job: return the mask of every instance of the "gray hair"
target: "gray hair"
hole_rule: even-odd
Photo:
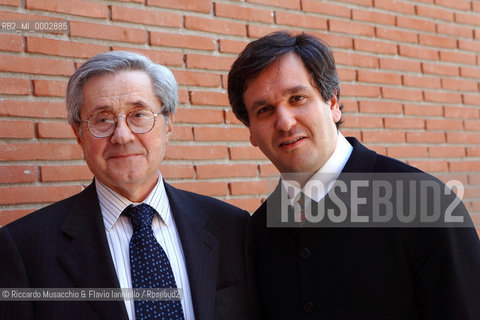
[[[125,71],[143,71],[151,78],[154,93],[162,105],[161,114],[167,117],[175,112],[178,101],[178,96],[177,83],[171,71],[167,68],[161,65],[153,63],[149,58],[137,53],[122,51],[112,51],[99,54],[91,58],[86,62],[73,74],[68,83],[66,97],[66,102],[68,117],[68,123],[72,125],[81,123],[81,110],[83,103],[83,89],[86,82],[92,77],[107,74],[113,74]]]

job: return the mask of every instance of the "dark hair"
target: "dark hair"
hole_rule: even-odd
[[[336,94],[338,99],[340,98],[340,87],[333,55],[327,44],[321,40],[313,36],[304,33],[294,36],[284,30],[267,35],[248,44],[233,64],[228,76],[228,90],[229,100],[236,117],[247,126],[249,126],[249,121],[248,114],[243,99],[243,95],[247,87],[247,83],[258,75],[262,70],[288,53],[293,52],[300,57],[311,76],[324,101],[327,102]],[[336,124],[338,128],[343,121],[340,119]],[[341,104],[340,110],[344,107]]]

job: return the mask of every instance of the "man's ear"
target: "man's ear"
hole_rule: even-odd
[[[336,124],[341,118],[341,112],[337,97],[337,96],[336,92],[332,97],[329,102],[330,104],[330,108],[332,115],[333,120]]]
[[[252,146],[257,147],[258,147],[258,144],[257,143],[251,134],[250,135],[250,141],[252,145]]]
[[[169,120],[165,119],[166,123],[165,122],[166,128],[166,142],[168,145],[169,139],[170,137],[173,132],[174,125],[174,121],[173,114],[169,114],[167,117],[168,119]]]
[[[83,140],[82,133],[80,133],[80,129],[79,124],[72,124],[71,127],[75,135],[77,142],[81,147],[83,143]]]

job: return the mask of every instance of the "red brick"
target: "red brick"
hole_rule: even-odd
[[[6,165],[4,166],[0,166],[0,183],[21,183],[34,182],[38,180],[38,172],[37,167],[29,165]]]
[[[229,190],[228,191],[228,186],[226,182],[209,182],[201,181],[203,182],[196,181],[194,182],[190,182],[172,183],[173,186],[180,189],[210,196],[216,196],[227,195]]]
[[[377,86],[368,85],[348,84],[343,84],[341,85],[342,95],[345,97],[350,97],[354,96],[359,97],[379,97],[380,95],[380,88]]]
[[[452,103],[461,103],[461,96],[459,93],[451,92],[426,91],[425,91],[424,92],[424,100],[428,102]]]
[[[480,156],[480,147],[478,146],[470,146],[466,148],[467,150],[467,156],[470,157],[476,157]]]
[[[427,157],[428,153],[427,151],[427,147],[421,146],[395,146],[393,147],[387,147],[387,154],[389,157],[400,158],[418,158]]]
[[[353,100],[347,98],[340,101],[340,105],[343,105],[343,109],[342,112],[345,113],[353,113],[358,112],[358,102],[353,96]]]
[[[446,106],[445,109],[445,117],[450,118],[472,119],[478,119],[480,116],[479,112],[480,110],[478,108],[460,107]]]
[[[107,25],[95,23],[75,21],[70,21],[70,37],[77,37],[98,39],[127,42],[142,44],[146,43],[147,37],[146,31],[138,28],[130,28],[118,26]]]
[[[57,143],[19,143],[15,144],[0,145],[0,160],[4,161],[25,160],[67,160],[82,159],[83,155],[81,149],[77,144]]]
[[[15,6],[19,7],[21,5],[21,1],[19,0],[1,0],[0,3],[0,4],[10,6]]]
[[[142,54],[150,58],[153,62],[165,65],[174,66],[183,66],[183,54],[180,52],[152,50],[146,50],[135,48],[126,47],[120,46],[113,46],[112,49],[114,51],[128,51],[137,52]]]
[[[210,127],[194,127],[194,140],[197,141],[249,141],[249,133],[248,129],[243,127],[239,128],[233,127],[228,128]]]
[[[449,78],[446,78],[442,79],[442,88],[450,90],[461,91],[474,91],[474,92],[478,91],[478,81],[473,80],[453,79]]]
[[[454,162],[449,162],[450,171],[456,172],[475,171],[480,171],[480,161],[456,161]]]
[[[480,26],[480,22],[478,18],[478,14],[465,13],[455,12],[455,22],[459,24],[463,24],[475,26]],[[474,4],[477,1],[473,1]]]
[[[459,68],[456,66],[447,65],[438,63],[422,63],[422,69],[423,73],[429,74],[433,74],[449,76],[455,76],[459,75]]]
[[[353,22],[342,20],[334,20],[332,19],[328,21],[328,30],[332,32],[337,32],[351,34],[361,36],[373,37],[375,33],[375,28],[370,25]]]
[[[327,20],[323,18],[317,16],[309,15],[305,13],[295,13],[280,11],[276,11],[275,16],[275,20],[276,24],[281,25],[288,25],[292,26],[310,29],[314,29],[327,30]]]
[[[75,138],[73,131],[68,123],[64,122],[40,122],[37,124],[38,136],[40,138]]]
[[[188,35],[176,33],[150,32],[150,45],[172,47],[176,47],[193,49],[208,50],[216,50],[216,46],[215,39],[211,37],[198,36],[192,35]]]
[[[21,36],[13,34],[0,34],[0,51],[4,51],[21,52],[23,51],[23,47],[22,38]]]
[[[229,110],[224,111],[224,116],[226,125],[227,124],[242,124],[242,122],[237,119],[235,115],[231,109],[227,109]]]
[[[55,80],[33,80],[33,86],[34,96],[48,96],[61,97],[65,97],[66,93],[67,81]]]
[[[279,26],[275,27],[266,26],[262,25],[253,25],[249,24],[248,26],[247,24],[247,36],[254,39],[259,38],[273,32],[278,31],[285,30],[285,26],[283,28]]]
[[[422,45],[434,47],[449,48],[456,48],[457,44],[457,43],[456,39],[452,38],[443,37],[424,34],[420,34],[419,37],[419,43]]]
[[[375,143],[379,142],[396,143],[405,142],[405,132],[403,131],[366,131],[362,132],[363,142],[368,143]]]
[[[0,94],[24,95],[29,95],[31,92],[31,81],[27,79],[17,78],[9,78],[4,77],[0,78]]]
[[[442,106],[432,105],[423,105],[407,104],[405,105],[404,106],[404,111],[405,115],[429,116],[442,116],[443,114],[443,108]]]
[[[383,128],[383,122],[381,117],[358,116],[353,117],[344,117],[344,122],[341,127],[348,128]]]
[[[246,7],[241,5],[237,5],[217,2],[214,6],[214,10],[215,16],[235,19],[238,20],[256,21],[258,22],[273,23],[273,11],[266,9],[261,9],[250,7]]]
[[[470,131],[480,131],[479,121],[477,120],[464,120],[464,126],[465,130]]]
[[[337,2],[342,2],[354,4],[368,7],[372,7],[373,5],[372,0],[340,0]]]
[[[434,33],[436,30],[436,25],[434,21],[424,19],[421,17],[417,18],[413,18],[409,16],[405,16],[397,15],[396,18],[396,25],[399,27],[403,28],[412,29],[416,31],[425,31]]]
[[[248,43],[247,41],[232,40],[226,39],[221,39],[217,42],[219,42],[219,51],[223,53],[239,53],[245,48]]]
[[[331,16],[336,16],[346,18],[351,18],[351,10],[347,7],[345,5],[341,5],[327,2],[320,2],[316,0],[302,0],[302,11],[309,12],[319,13],[324,14]]]
[[[362,55],[354,53],[350,53],[338,51],[334,52],[334,57],[337,65],[345,65],[350,67],[355,66],[369,68],[378,68],[378,60],[376,57],[369,55]]]
[[[448,165],[447,161],[434,161],[428,160],[426,161],[415,160],[411,161],[408,161],[408,164],[421,170],[427,172],[444,172],[448,170]]]
[[[0,56],[0,71],[20,73],[42,74],[51,75],[71,75],[74,71],[73,61],[35,57],[15,56],[4,56]]]
[[[480,12],[480,2],[474,1],[471,2],[472,6],[472,10],[478,12]]]
[[[198,145],[194,146],[190,145],[169,145],[167,149],[165,160],[196,160],[219,159],[228,159],[228,150],[226,146],[219,146],[211,145],[207,147]]]
[[[461,50],[471,51],[480,52],[480,42],[475,40],[471,40],[459,39],[458,42],[458,48]]]
[[[312,31],[311,34],[321,39],[325,42],[332,48],[338,49],[339,48],[349,49],[353,49],[353,39],[351,36],[347,35],[334,34],[326,32],[316,32]]]
[[[277,177],[279,176],[279,172],[277,168],[272,164],[261,164],[259,165],[260,175],[262,177]]]
[[[197,165],[196,168],[197,178],[200,179],[224,178],[239,177],[253,177],[257,176],[257,166],[254,164],[214,164],[212,165]]]
[[[192,128],[189,126],[182,126],[176,125],[174,128],[172,136],[169,138],[173,141],[185,141],[189,140],[189,141],[193,140],[193,135]]]
[[[184,24],[186,29],[205,31],[207,32],[224,34],[231,35],[246,36],[246,27],[244,23],[235,22],[223,20],[214,20],[210,18],[206,18],[194,16],[184,16]]]
[[[157,6],[167,8],[178,9],[188,11],[193,11],[198,12],[209,13],[211,9],[212,4],[212,0],[197,0],[193,1],[189,0],[146,0],[147,6]]]
[[[286,8],[291,9],[295,9],[299,10],[300,8],[300,0],[246,0],[246,2],[250,3],[254,3],[267,5],[270,6]]]
[[[193,54],[186,54],[187,67],[190,68],[206,69],[213,70],[220,70],[229,71],[231,66],[236,58],[234,57],[213,56],[209,55]]]
[[[175,119],[174,117],[176,123],[223,123],[223,110],[217,109],[184,108],[183,108],[179,108],[175,114]]]
[[[445,134],[441,132],[430,132],[424,131],[426,132],[407,132],[406,135],[406,139],[407,143],[440,143],[445,142],[446,138],[445,139]]]
[[[437,26],[437,33],[442,34],[450,35],[455,37],[472,38],[473,38],[473,31],[471,27],[460,26],[458,25],[448,24],[438,23]]]
[[[259,181],[247,181],[231,182],[230,185],[231,194],[234,195],[238,195],[251,194],[255,195],[260,194],[265,194],[268,192],[267,187],[267,182],[263,180]]]
[[[369,10],[357,9],[353,9],[352,12],[352,20],[357,21],[363,21],[370,22],[376,24],[391,25],[395,25],[395,15],[379,12],[377,12]]]
[[[401,117],[403,118],[385,118],[384,120],[385,124],[385,128],[396,129],[424,129],[425,127],[425,122],[423,119],[415,118],[405,118]]]
[[[430,88],[438,89],[441,88],[441,79],[439,78],[434,77],[422,76],[404,75],[403,78],[403,85],[409,87]]]
[[[42,203],[59,201],[80,192],[83,188],[80,186],[66,185],[64,186],[32,186],[8,187],[0,188],[0,193],[3,195],[0,199],[0,204],[12,204],[35,203]]]
[[[347,81],[355,81],[357,77],[357,73],[356,70],[352,69],[344,68],[339,67],[341,68],[337,68],[337,73],[339,77],[343,82]]]
[[[450,21],[450,22],[454,20],[454,14],[451,10],[447,10],[443,8],[431,6],[427,6],[417,5],[416,8],[416,13],[417,15],[422,17],[426,17],[443,20],[446,21]]]
[[[186,70],[172,70],[176,80],[179,85],[186,85],[208,87],[218,87],[220,83],[220,77],[218,74],[214,73],[198,72]]]
[[[461,130],[463,129],[463,125],[461,120],[454,120],[434,119],[427,119],[426,122],[426,130]]]
[[[184,89],[178,89],[178,94],[179,104],[185,104],[189,103],[190,99],[188,90]]]
[[[77,42],[56,40],[52,39],[35,37],[26,37],[26,52],[39,53],[59,56],[72,57],[85,58],[89,58],[97,54],[108,51],[110,47],[99,45]]]
[[[403,13],[411,15],[415,14],[415,5],[401,1],[397,0],[383,0],[379,1],[378,0],[374,1],[374,8],[384,9],[388,11],[389,12],[396,12]]]
[[[67,114],[66,109],[64,103],[51,102],[43,101],[32,101],[10,100],[0,100],[0,116],[11,116],[28,117],[51,118],[66,118]]]
[[[417,33],[408,31],[405,31],[394,29],[382,27],[375,27],[375,34],[377,38],[392,40],[398,42],[418,43],[418,37]]]
[[[35,136],[34,131],[34,126],[32,121],[8,120],[0,120],[0,138],[32,138]]]
[[[230,152],[230,160],[265,160],[266,156],[261,152],[259,148],[254,147],[250,146],[234,146],[236,147],[231,147],[229,148]]]
[[[480,174],[471,174],[467,176],[469,177],[468,183],[469,182],[471,184],[480,184]]]
[[[422,92],[419,90],[403,88],[383,87],[381,89],[383,98],[392,99],[404,100],[413,101],[419,101],[423,100]]]
[[[357,72],[358,76],[357,77],[357,81],[363,82],[367,82],[383,84],[401,84],[402,82],[401,75],[399,74],[383,72],[367,70],[358,70]]]
[[[470,9],[470,1],[462,0],[435,0],[435,4],[441,6],[449,7],[450,8],[469,11]]]
[[[420,72],[421,70],[421,66],[420,62],[403,59],[395,58],[380,58],[379,61],[380,67],[381,69],[385,69],[403,71]]]
[[[382,54],[393,55],[397,54],[397,46],[398,45],[374,40],[361,39],[357,38],[359,39],[354,39],[354,49],[360,51],[365,51],[374,53],[378,54]]]
[[[159,10],[154,10],[151,8],[145,9],[141,9],[131,8],[120,6],[111,6],[111,21],[119,21],[132,22],[138,24],[145,24],[149,25],[169,27],[180,28],[183,22],[182,15],[175,13],[166,12]]]
[[[193,167],[193,165],[171,164],[166,164],[162,163],[160,167],[161,174],[164,179],[190,179],[195,177],[195,171]]]
[[[229,104],[228,98],[227,94],[222,92],[200,91],[191,91],[190,94],[191,105],[205,105],[224,106],[228,106]]]
[[[380,113],[380,114],[384,113],[389,114],[393,113],[394,114],[398,114],[402,113],[402,104],[400,103],[377,101],[373,100],[375,101],[359,101],[359,111],[362,113]]]
[[[480,97],[478,94],[466,95],[468,94],[463,94],[462,97],[462,103],[468,105],[477,105],[477,107],[480,103]]]
[[[448,158],[455,157],[460,158],[465,157],[465,149],[464,147],[452,146],[433,146],[428,148],[428,153],[430,157],[435,158]],[[438,134],[445,136],[443,133],[438,132]]]
[[[40,166],[41,177],[41,181],[45,182],[64,181],[71,181],[80,180],[89,181],[93,179],[93,175],[89,169],[86,165],[66,165],[62,166]]]
[[[410,57],[425,60],[434,60],[434,61],[439,59],[439,55],[438,50],[434,49],[430,49],[423,47],[421,47],[405,45],[400,44],[399,47],[399,54],[402,56]]]
[[[450,143],[471,144],[480,144],[480,133],[460,132],[447,132],[447,142]]]
[[[28,9],[65,13],[80,16],[84,16],[88,17],[104,19],[108,17],[108,12],[106,3],[101,3],[88,1],[68,0],[51,0],[47,1],[41,0],[25,0],[25,7]]]
[[[443,61],[456,63],[469,64],[475,65],[476,63],[476,54],[467,53],[463,53],[454,51],[440,51],[440,60]]]

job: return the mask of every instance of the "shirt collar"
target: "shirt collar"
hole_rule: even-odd
[[[95,185],[106,230],[110,230],[119,218],[126,207],[130,205],[137,205],[141,203],[134,203],[129,200],[108,187],[97,179],[95,179]],[[167,225],[171,221],[171,217],[168,199],[163,182],[162,176],[160,171],[158,171],[158,181],[146,198],[141,202],[149,205],[157,211],[163,223]]]
[[[293,181],[282,180],[283,186],[287,190],[289,199],[294,200],[298,194],[298,193],[303,192],[306,196],[315,201],[318,202],[327,194],[342,171],[352,152],[353,148],[343,135],[338,130],[336,145],[333,153],[323,166],[315,172],[302,189],[299,188],[297,184]]]

